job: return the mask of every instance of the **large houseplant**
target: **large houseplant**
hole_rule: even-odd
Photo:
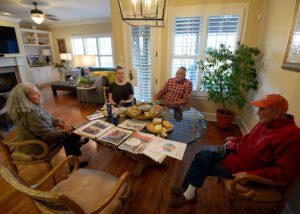
[[[233,112],[227,108],[227,105],[237,106],[240,110],[247,101],[245,97],[246,93],[251,89],[257,89],[258,82],[256,78],[255,58],[260,52],[259,48],[254,48],[238,43],[236,50],[232,51],[223,44],[222,43],[218,49],[209,50],[207,53],[208,57],[206,60],[200,61],[200,67],[203,73],[203,78],[201,82],[201,89],[208,92],[209,100],[211,100],[218,104],[221,104],[222,108],[217,110],[217,126],[223,128],[227,128],[230,126],[234,116]]]

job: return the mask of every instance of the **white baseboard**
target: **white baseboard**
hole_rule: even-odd
[[[237,124],[239,127],[242,133],[242,134],[246,134],[250,132],[250,130],[243,119],[239,116],[236,116],[234,119],[233,124]],[[206,112],[202,112],[205,117],[207,121],[214,121],[215,123],[216,119],[216,114],[214,113]]]

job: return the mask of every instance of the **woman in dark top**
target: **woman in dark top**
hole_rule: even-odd
[[[125,73],[122,67],[117,65],[115,73],[116,75],[116,81],[109,85],[109,100],[111,104],[116,105],[125,105],[129,103],[132,103],[134,95],[133,87],[132,87],[131,83],[127,82],[125,79]]]

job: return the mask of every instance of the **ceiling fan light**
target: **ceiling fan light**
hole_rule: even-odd
[[[44,15],[39,13],[32,13],[31,15],[31,19],[37,24],[41,24],[44,20]]]

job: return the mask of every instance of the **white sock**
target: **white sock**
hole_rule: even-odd
[[[187,189],[183,194],[187,200],[190,200],[195,197],[196,193],[196,189],[198,189],[190,184],[189,185]]]

